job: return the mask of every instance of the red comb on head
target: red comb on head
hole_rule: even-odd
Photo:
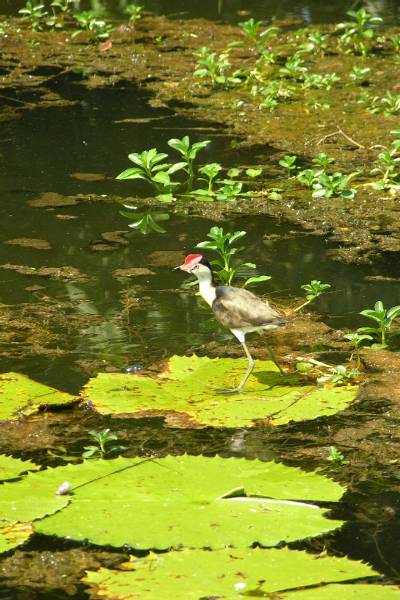
[[[189,254],[185,259],[183,266],[185,266],[191,263],[199,263],[203,258],[204,257],[200,254]]]

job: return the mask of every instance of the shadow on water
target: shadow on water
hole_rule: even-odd
[[[1,370],[19,370],[44,382],[76,393],[89,376],[84,363],[92,363],[96,372],[104,363],[119,368],[132,363],[150,364],[172,354],[184,353],[194,346],[200,347],[215,338],[233,346],[232,337],[210,323],[194,295],[181,289],[184,274],[172,271],[170,263],[164,266],[154,258],[155,251],[174,252],[177,257],[193,250],[196,243],[204,239],[213,221],[197,216],[172,214],[165,235],[153,234],[146,236],[130,230],[115,204],[99,201],[54,208],[34,208],[28,203],[44,191],[62,194],[130,195],[138,189],[135,184],[114,181],[114,176],[127,166],[127,153],[155,146],[166,150],[166,140],[189,133],[193,139],[212,139],[204,159],[229,164],[246,163],[246,156],[237,156],[221,130],[213,124],[185,121],[168,110],[150,108],[147,97],[132,88],[88,91],[78,86],[65,85],[56,90],[77,103],[66,108],[39,109],[23,113],[21,119],[0,125],[1,168],[4,174],[0,191],[1,242],[16,238],[36,238],[48,241],[52,249],[40,250],[1,243],[1,262],[32,267],[74,267],[87,276],[87,280],[57,281],[7,270],[0,270],[1,291],[0,302],[35,315],[35,307],[48,303],[59,309],[63,323],[57,345],[64,353],[0,353]],[[347,265],[330,260],[326,241],[263,216],[237,216],[222,223],[226,230],[247,230],[245,258],[257,263],[259,271],[273,277],[257,290],[284,304],[300,293],[299,286],[313,278],[331,283],[333,290],[315,305],[322,319],[336,328],[358,326],[362,321],[356,313],[380,299],[390,306],[398,295],[397,281],[367,281],[371,273],[397,278],[397,259],[372,266]],[[301,446],[312,444],[325,448],[334,429],[344,424],[340,417],[280,429],[279,436],[263,427],[248,431],[176,431],[164,428],[161,420],[113,422],[112,427],[129,446],[129,455],[197,453],[290,461],[290,445],[296,446],[295,433]],[[350,523],[327,544],[335,552],[370,560],[390,576],[396,575],[384,557],[395,555],[397,523],[386,524],[379,519],[386,502],[396,509],[399,494],[382,490],[383,470],[372,483],[358,485],[339,510]],[[79,410],[42,416],[43,436],[50,435],[53,444],[64,443],[77,453],[81,451],[90,429],[110,426],[109,420]],[[150,270],[130,279],[113,277],[115,269],[145,268]],[[76,172],[105,174],[105,181],[82,181],[69,176]],[[18,453],[45,461],[46,437],[42,437],[42,450],[25,454],[22,445]],[[121,232],[123,243],[107,243],[106,233]],[[292,462],[311,468],[313,463],[304,456]],[[35,317],[43,328],[48,327],[45,311]],[[355,412],[343,418],[356,423],[361,418]],[[323,549],[317,541],[309,544],[310,549]],[[39,550],[34,539],[28,549]],[[131,310],[123,312],[128,298]],[[27,418],[23,427],[35,420]]]

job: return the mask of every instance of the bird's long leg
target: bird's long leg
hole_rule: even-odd
[[[287,376],[287,373],[282,369],[277,360],[276,356],[271,347],[267,344],[266,345],[266,346],[272,360],[279,370],[282,377],[283,376]]]
[[[244,340],[241,342],[244,349],[249,362],[248,368],[242,380],[239,385],[235,388],[229,389],[222,389],[216,390],[220,393],[223,394],[236,393],[240,392],[246,383],[254,368],[255,363],[250,353]]]

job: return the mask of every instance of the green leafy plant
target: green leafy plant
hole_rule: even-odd
[[[222,227],[213,226],[207,234],[208,240],[198,243],[196,247],[203,249],[211,250],[217,253],[218,258],[210,262],[216,267],[215,274],[223,285],[231,285],[233,279],[237,277],[238,272],[241,268],[256,269],[255,263],[240,263],[236,265],[233,264],[233,257],[239,252],[245,250],[244,246],[238,247],[234,244],[246,235],[246,231],[224,232]],[[249,277],[243,284],[243,287],[271,279],[270,276],[261,275]]]
[[[305,88],[318,89],[325,89],[329,91],[341,78],[335,73],[318,74],[316,73],[304,73],[302,86]]]
[[[329,453],[327,459],[329,461],[338,466],[340,466],[346,463],[347,462],[342,452],[332,445],[329,449]]]
[[[249,19],[238,24],[247,39],[257,52],[261,53],[263,52],[268,41],[269,41],[277,35],[279,31],[279,27],[270,27],[266,29],[261,30],[263,24],[262,21],[256,21],[252,18]]]
[[[400,169],[399,170],[400,162],[400,156],[399,152],[400,146],[400,139],[396,139],[392,144],[391,148],[378,154],[378,157],[374,164],[377,165],[371,170],[371,174],[376,174],[381,175],[381,179],[373,183],[373,187],[376,189],[386,189],[395,188],[399,189]]]
[[[118,440],[118,436],[112,433],[109,428],[98,431],[88,431],[89,435],[92,436],[96,444],[84,447],[85,452],[81,453],[83,458],[104,458],[108,455],[123,451],[126,447],[117,445],[109,446],[110,443]]]
[[[313,51],[324,53],[328,48],[327,38],[328,40],[328,34],[324,34],[321,32],[315,31],[309,33],[307,37],[307,42],[305,48],[310,52],[315,52]]]
[[[211,52],[207,47],[203,47],[194,53],[197,58],[196,68],[194,72],[194,76],[204,79],[208,78],[213,86],[216,87],[220,86],[225,87],[240,84],[242,81],[242,72],[239,70],[231,71],[231,64],[229,60],[229,49],[217,55],[217,52]]]
[[[169,146],[181,154],[185,161],[185,164],[181,163],[177,163],[182,165],[179,170],[183,169],[188,175],[187,187],[190,191],[195,176],[195,172],[193,166],[193,162],[196,158],[199,151],[203,149],[210,144],[209,140],[200,141],[200,142],[191,143],[189,136],[183,136],[182,139],[173,138],[168,141]]]
[[[320,198],[322,197],[329,198],[333,196],[340,196],[344,198],[350,199],[354,198],[357,192],[356,189],[348,187],[350,180],[359,174],[359,172],[354,172],[346,175],[340,172],[336,172],[330,175],[324,172],[320,172],[317,176],[313,184],[313,198]]]
[[[374,33],[376,26],[382,22],[382,19],[373,15],[363,8],[357,11],[351,10],[345,13],[350,16],[352,20],[351,22],[342,23],[337,26],[338,30],[343,32],[339,38],[339,45],[345,52],[349,53],[354,52],[364,56],[368,54],[373,44]]]
[[[329,378],[329,381],[334,385],[341,385],[350,383],[356,378],[360,376],[360,371],[356,369],[349,369],[343,365],[338,365],[336,368],[335,366],[332,374]]]
[[[296,178],[301,184],[306,186],[307,187],[312,188],[314,184],[318,179],[318,177],[321,172],[322,171],[317,171],[313,169],[304,169],[306,170],[301,170],[296,174]]]
[[[48,13],[45,9],[45,5],[40,3],[35,0],[27,0],[24,7],[17,12],[22,15],[22,18],[30,21],[32,30],[37,31],[41,31],[43,28],[45,23],[45,19],[48,15]]]
[[[159,193],[159,199],[170,199],[171,191],[180,184],[172,181],[170,176],[177,171],[183,169],[187,165],[186,161],[173,164],[163,162],[169,156],[165,153],[159,153],[156,148],[152,148],[141,153],[132,153],[128,155],[129,160],[137,166],[126,169],[117,176],[117,180],[134,179],[141,179],[146,181],[152,185]]]
[[[279,160],[279,165],[283,167],[287,170],[287,174],[289,178],[297,169],[296,160],[297,162],[297,156],[293,155],[285,155],[283,159]]]
[[[199,151],[206,147],[211,142],[207,141],[192,143],[187,135],[180,139],[174,138],[168,141],[169,146],[181,154],[184,160],[175,163],[165,162],[168,155],[164,153],[159,153],[155,148],[139,153],[132,153],[127,157],[137,166],[125,170],[118,175],[116,179],[143,179],[152,185],[158,193],[157,199],[166,202],[170,202],[177,196],[199,200],[208,200],[233,201],[240,197],[247,197],[251,192],[243,190],[244,180],[238,179],[242,174],[242,170],[237,168],[229,169],[225,176],[219,176],[225,169],[218,163],[209,163],[198,169],[194,169],[194,161]],[[250,181],[261,174],[261,169],[248,168],[243,172]],[[187,178],[183,181],[172,180],[171,176],[179,171],[185,173]],[[205,181],[207,188],[198,188],[193,185],[195,180],[200,182]]]
[[[327,290],[331,288],[331,285],[326,283],[322,283],[318,280],[313,280],[308,284],[304,284],[300,287],[307,292],[306,297],[306,301],[299,306],[294,309],[293,312],[297,312],[299,311],[312,302],[317,298],[323,294],[327,292]]]
[[[82,31],[86,31],[92,34],[95,41],[102,41],[107,40],[114,29],[114,26],[102,20],[98,19],[93,11],[81,11],[83,12],[73,14],[74,19],[76,20],[79,26],[80,30],[76,31],[72,34],[72,37],[76,37]]]
[[[130,16],[129,17],[129,21],[135,26],[136,22],[142,18],[142,13],[144,6],[133,3],[131,3],[126,6],[125,13]]]
[[[325,153],[321,152],[316,157],[311,160],[314,165],[323,169],[329,168],[335,161],[335,159],[331,157],[328,157]]]
[[[298,51],[286,60],[285,65],[279,69],[279,74],[284,77],[298,81],[302,81],[307,70],[304,59],[303,59]]]
[[[360,312],[360,314],[376,322],[378,326],[374,327],[362,327],[357,329],[357,333],[370,335],[374,338],[377,339],[380,347],[387,347],[391,339],[395,336],[400,334],[400,329],[390,331],[394,321],[400,316],[400,305],[395,306],[385,310],[382,300],[375,303],[374,309],[366,309]]]
[[[353,348],[350,358],[351,361],[355,355],[358,366],[360,363],[360,350],[361,346],[364,341],[372,341],[373,339],[371,335],[356,333],[358,332],[352,332],[343,336]]]
[[[350,72],[349,77],[355,82],[366,81],[367,77],[371,71],[372,70],[368,67],[362,67],[355,65]]]

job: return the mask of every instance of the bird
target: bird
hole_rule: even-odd
[[[248,361],[248,369],[237,387],[220,391],[227,393],[239,393],[245,385],[254,368],[255,362],[247,347],[245,339],[248,333],[256,331],[260,333],[264,330],[269,331],[283,326],[287,323],[278,312],[272,308],[267,301],[263,301],[251,292],[245,289],[227,285],[215,285],[213,269],[207,258],[200,254],[189,254],[182,264],[174,268],[195,275],[198,280],[200,295],[212,309],[217,320],[225,327],[229,329],[242,345]],[[267,345],[270,355],[282,375],[286,375],[277,362],[272,349]]]

